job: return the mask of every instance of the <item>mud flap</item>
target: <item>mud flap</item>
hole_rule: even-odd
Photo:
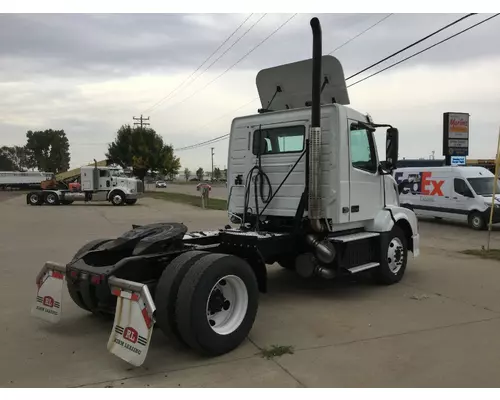
[[[36,279],[37,289],[36,301],[32,308],[31,313],[34,317],[53,323],[59,322],[62,314],[62,296],[63,286],[65,279],[66,266],[65,265],[52,262],[46,262]]]
[[[113,327],[111,334],[108,341],[108,350],[113,354],[127,362],[135,366],[139,366],[143,364],[147,355],[155,322],[154,317],[155,307],[154,302],[147,286],[143,284],[113,277],[109,277],[109,283],[112,294],[117,296],[117,302]]]

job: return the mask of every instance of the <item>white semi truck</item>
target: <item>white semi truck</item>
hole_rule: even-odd
[[[70,184],[69,189],[49,189],[30,191],[26,196],[26,203],[33,206],[45,204],[52,205],[68,205],[76,201],[94,202],[95,201],[108,201],[117,206],[126,204],[131,205],[135,204],[139,198],[143,195],[144,189],[143,182],[139,179],[127,177],[117,169],[108,167],[100,166],[99,167],[96,162],[95,166],[87,166],[81,167],[80,184],[74,186]]]
[[[107,347],[111,353],[136,366],[145,362],[155,324],[175,343],[182,343],[202,354],[213,356],[224,354],[239,346],[249,333],[257,316],[259,292],[267,292],[267,265],[276,262],[305,278],[328,279],[362,273],[371,274],[377,282],[388,285],[398,283],[405,273],[410,251],[415,258],[419,253],[419,233],[415,213],[399,205],[399,188],[391,174],[398,157],[398,130],[388,125],[377,125],[370,118],[348,106],[349,101],[341,64],[335,57],[321,57],[321,28],[318,18],[312,18],[313,59],[261,71],[256,80],[263,108],[258,114],[234,119],[231,127],[228,160],[229,216],[238,227],[188,232],[185,225],[178,223],[158,223],[135,227],[117,238],[99,238],[83,246],[67,264],[46,261],[37,278],[37,298],[32,310],[34,316],[53,323],[60,320],[64,281],[73,302],[90,313],[114,313],[115,319]],[[386,161],[379,160],[375,143],[375,129],[386,126]]]

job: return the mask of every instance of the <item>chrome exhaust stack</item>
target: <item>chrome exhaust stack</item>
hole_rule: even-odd
[[[322,205],[321,186],[321,167],[320,160],[322,144],[321,129],[320,100],[321,96],[322,54],[322,36],[321,25],[317,17],[311,19],[310,23],[313,34],[312,78],[312,95],[311,118],[311,125],[309,135],[309,173],[308,214],[311,226],[314,232],[325,232],[325,227],[321,220],[324,218]]]

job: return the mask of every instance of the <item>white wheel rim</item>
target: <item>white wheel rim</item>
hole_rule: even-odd
[[[51,204],[55,203],[55,195],[51,194],[50,193],[47,197],[47,201],[50,205]]]
[[[32,194],[30,197],[30,202],[33,203],[37,203],[38,201],[38,196],[36,194]]]
[[[481,226],[481,222],[480,217],[476,216],[474,216],[472,220],[473,224],[473,226],[477,228],[477,227]]]
[[[206,307],[207,322],[213,331],[220,335],[227,335],[232,333],[240,326],[244,319],[247,312],[248,304],[248,291],[242,279],[234,275],[228,275],[220,279],[213,287],[207,300]]]
[[[122,199],[120,195],[115,195],[113,198],[113,202],[116,204],[120,204],[122,201]]]
[[[397,274],[403,266],[404,258],[404,248],[401,240],[397,236],[390,241],[388,248],[387,261],[390,270],[392,273]]]

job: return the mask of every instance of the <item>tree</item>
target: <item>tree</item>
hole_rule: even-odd
[[[185,168],[184,171],[184,175],[186,182],[188,181],[191,174],[191,171],[187,168]]]
[[[15,166],[7,155],[3,150],[0,150],[0,171],[13,171],[15,170]]]
[[[14,146],[10,147],[4,146],[0,149],[0,153],[9,160],[12,165],[12,170],[21,171],[25,171],[36,166],[30,158],[29,156],[29,152],[26,147],[18,146]]]
[[[26,151],[27,164],[32,167],[36,167],[41,171],[57,173],[68,171],[70,162],[69,143],[64,130],[54,130],[50,129],[43,131],[28,131],[26,135],[27,139],[27,143],[25,147]]]
[[[217,180],[219,180],[221,177],[221,172],[220,168],[216,167],[214,170],[214,174],[213,178]]]
[[[201,181],[202,180],[204,175],[204,171],[202,167],[199,167],[196,172],[197,179]]]
[[[132,128],[130,125],[123,125],[117,132],[114,142],[109,145],[106,157],[111,161],[123,167],[131,167],[135,176],[143,180],[148,171],[156,171],[164,175],[175,176],[181,167],[179,158],[175,157],[172,146],[164,144],[162,137],[156,133],[153,129],[136,126]]]

